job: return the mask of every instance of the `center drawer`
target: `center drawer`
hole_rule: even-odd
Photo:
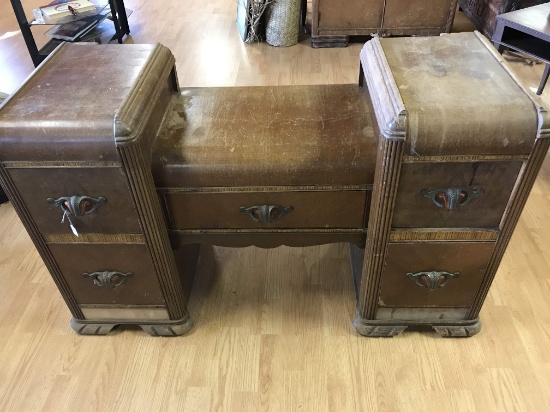
[[[342,191],[306,191],[226,192],[176,192],[162,193],[170,226],[174,230],[197,229],[212,229],[225,228],[229,229],[296,228],[363,228],[366,217],[367,190],[344,190]]]

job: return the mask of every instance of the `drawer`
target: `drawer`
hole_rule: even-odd
[[[340,1],[330,0],[317,0],[318,8],[318,23],[320,31],[325,30],[330,30],[364,28],[372,28],[376,29],[381,28],[384,10],[384,2],[380,1],[347,0],[344,8]]]
[[[286,192],[265,192],[165,193],[164,200],[172,229],[215,229],[219,228],[236,229],[291,228],[363,228],[366,198],[366,191],[290,191]]]
[[[58,264],[71,292],[78,304],[108,304],[131,305],[161,305],[165,304],[158,280],[153,267],[149,252],[146,245],[135,244],[50,244],[48,245]]]
[[[439,27],[443,33],[448,24],[448,21],[453,12],[453,6],[456,7],[456,3],[450,0],[440,0],[428,2],[424,0],[411,0],[407,1],[397,0],[388,0],[385,2],[384,23],[384,28],[401,28],[405,29],[414,28],[424,28]]]
[[[471,306],[483,278],[494,244],[489,242],[428,242],[424,243],[389,243],[388,251],[379,299],[379,305],[383,307],[466,307]]]
[[[472,228],[498,228],[522,165],[522,161],[503,161],[497,162],[438,163],[405,163],[402,167],[392,224],[393,228],[436,228],[440,227],[451,228],[467,227]],[[452,196],[456,196],[457,201],[453,203]]]
[[[63,212],[60,208],[48,203],[48,197],[56,200],[62,197],[81,196],[88,196],[95,199],[102,197],[106,198],[106,203],[98,207],[94,212],[80,217],[73,216],[69,217],[79,233],[128,234],[142,232],[127,182],[126,177],[122,169],[115,167],[111,168],[72,168],[8,169],[10,175],[18,189],[33,219],[42,234],[70,234],[71,230],[67,220],[61,224]]]

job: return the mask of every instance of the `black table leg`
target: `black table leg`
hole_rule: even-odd
[[[550,64],[546,64],[545,67],[542,78],[537,91],[536,94],[539,95],[541,94],[546,84],[550,74]]]
[[[111,16],[115,29],[115,33],[116,33],[113,37],[114,40],[116,38],[119,44],[122,44],[122,40],[124,35],[121,29],[120,21],[119,19],[117,3],[113,0],[109,0],[109,5],[111,12]]]
[[[124,0],[115,0],[117,4],[116,5],[119,22],[121,29],[124,34],[130,34],[130,30],[128,22],[128,20],[124,3]]]

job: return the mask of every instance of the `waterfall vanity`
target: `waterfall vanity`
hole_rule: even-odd
[[[480,330],[479,312],[550,143],[549,116],[536,100],[520,86],[490,44],[476,32],[435,37],[373,39],[362,48],[360,84],[338,85],[179,89],[173,55],[162,45],[113,45],[65,44],[55,51],[0,108],[0,180],[71,311],[73,329],[82,334],[105,334],[118,324],[136,324],[152,335],[182,335],[193,326],[186,306],[201,245],[276,247],[280,245],[303,246],[339,242],[349,243],[357,300],[356,331],[365,336],[394,336],[409,327],[430,326],[443,336],[472,336]]]

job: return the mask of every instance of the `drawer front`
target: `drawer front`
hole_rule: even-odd
[[[455,4],[449,0],[434,0],[427,2],[424,0],[387,0],[385,3],[384,28],[421,28],[438,27],[445,28],[451,12],[451,4]]]
[[[379,300],[379,306],[386,307],[467,307],[471,305],[482,280],[495,243],[469,242],[427,242],[425,243],[391,243],[388,247],[388,251]]]
[[[64,213],[61,208],[49,203],[48,198],[57,200],[63,197],[82,196],[87,196],[93,199],[105,198],[107,202],[98,205],[94,212],[78,217],[70,216],[71,221],[79,233],[129,234],[134,233],[142,233],[138,218],[123,170],[119,168],[112,168],[61,168],[21,169],[9,169],[9,173],[16,185],[41,233],[46,234],[70,234],[71,230],[67,218],[62,224],[61,221]]]
[[[384,2],[377,0],[315,0],[318,5],[319,17],[319,29],[352,29],[375,28],[381,27],[384,10]]]
[[[335,192],[327,191],[295,192],[291,192],[205,193],[165,193],[165,203],[172,229],[214,229],[221,228],[234,229],[297,228],[363,228],[366,191],[343,191]]]
[[[78,304],[161,305],[165,303],[151,260],[147,246],[140,244],[48,244],[49,248],[54,256],[71,291]]]
[[[403,163],[399,184],[392,226],[396,228],[437,228],[441,227],[452,228],[466,227],[473,228],[497,228],[504,212],[522,165],[521,161],[497,162],[437,163]]]

